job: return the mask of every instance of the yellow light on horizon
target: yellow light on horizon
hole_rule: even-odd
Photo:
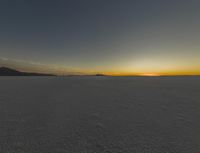
[[[143,73],[145,74],[141,74],[141,76],[161,76],[159,74],[155,73]]]

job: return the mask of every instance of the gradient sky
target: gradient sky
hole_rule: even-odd
[[[38,72],[66,74],[83,73],[83,74],[102,73],[117,75],[173,75],[182,74],[191,75],[200,74],[200,0],[0,0],[0,66],[7,66],[26,71],[34,71]]]

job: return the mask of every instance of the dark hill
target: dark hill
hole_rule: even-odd
[[[94,76],[107,76],[104,74],[97,74]]]
[[[21,72],[10,68],[4,67],[0,67],[0,76],[53,76],[55,75],[47,74],[35,73]]]

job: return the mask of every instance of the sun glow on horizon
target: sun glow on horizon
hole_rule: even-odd
[[[162,76],[160,74],[154,73],[145,73],[143,74],[139,75],[141,76]]]

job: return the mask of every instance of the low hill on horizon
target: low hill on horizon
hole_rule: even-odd
[[[0,76],[54,76],[56,75],[49,74],[35,73],[23,72],[13,69],[6,67],[0,67]]]

